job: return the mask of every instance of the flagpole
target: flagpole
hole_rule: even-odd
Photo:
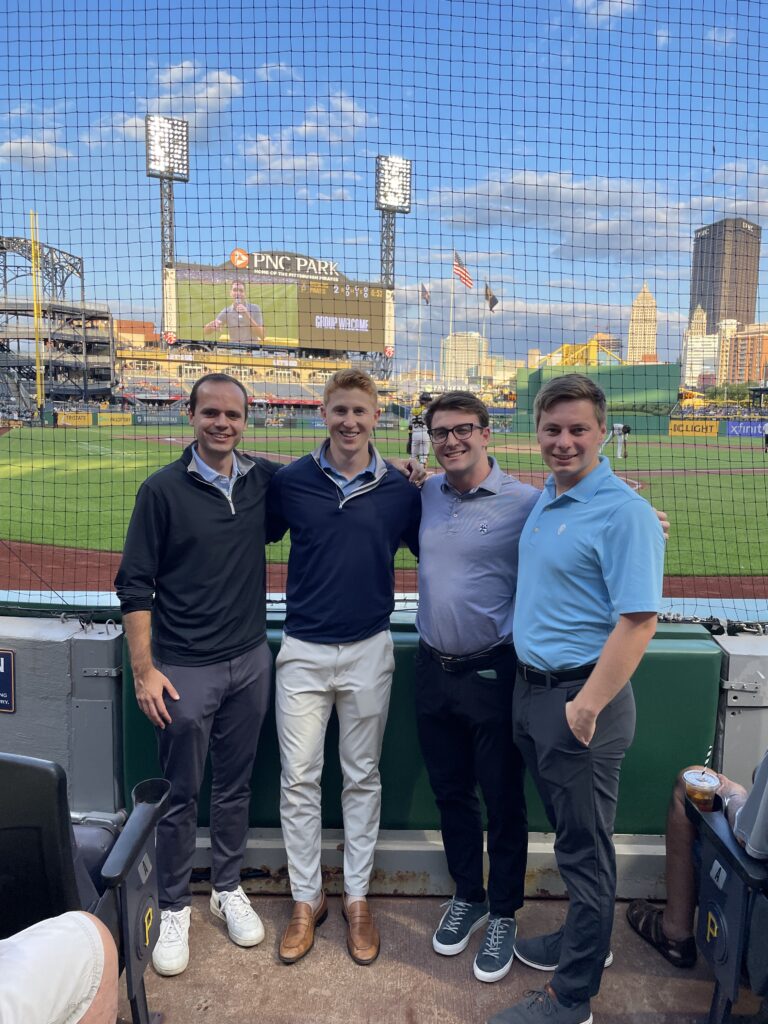
[[[417,359],[417,380],[416,378],[417,389],[420,393],[421,369],[421,349],[422,327],[422,294],[421,290],[422,286],[420,281],[418,293],[418,307],[419,311],[418,322]]]
[[[453,271],[454,262],[452,260],[451,283],[450,312],[449,321],[449,327],[448,338],[450,339],[453,333],[454,309],[455,279],[455,275]],[[444,373],[445,369],[445,365],[443,365],[442,372]],[[454,253],[454,261],[455,259],[455,251]]]

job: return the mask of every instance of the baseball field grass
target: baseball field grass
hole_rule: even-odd
[[[106,551],[120,551],[138,485],[153,471],[177,458],[191,434],[183,427],[112,427],[85,429],[14,429],[0,436],[0,539]],[[714,575],[768,574],[768,457],[759,438],[672,437],[632,434],[626,459],[616,460],[613,442],[605,449],[618,473],[658,508],[666,510],[673,524],[666,565],[667,574]],[[246,432],[242,449],[286,462],[312,449],[324,436],[322,431],[251,428]],[[546,474],[533,438],[501,433],[491,437],[491,451],[505,470],[539,485]],[[384,456],[405,454],[406,432],[382,431],[375,441]],[[272,561],[285,561],[287,547],[285,543],[270,550]],[[413,565],[410,555],[400,555],[399,564]]]

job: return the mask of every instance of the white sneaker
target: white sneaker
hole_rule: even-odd
[[[242,887],[238,886],[233,892],[219,892],[213,890],[210,902],[210,911],[218,918],[225,921],[230,939],[238,945],[247,947],[259,944],[265,937],[264,927],[258,915],[251,905]]]
[[[158,974],[165,976],[173,976],[181,973],[187,968],[189,960],[189,952],[188,935],[190,924],[191,910],[189,906],[177,911],[166,909],[161,912],[160,934],[152,955],[153,965]]]

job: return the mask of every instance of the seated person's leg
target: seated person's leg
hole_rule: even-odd
[[[72,912],[38,923],[0,943],[0,1020],[5,1024],[58,1024],[62,1021],[70,1021],[74,1024],[114,1024],[117,1016],[117,990],[118,968],[116,947],[107,928],[93,916],[80,912]],[[40,984],[40,978],[46,978],[45,985]]]

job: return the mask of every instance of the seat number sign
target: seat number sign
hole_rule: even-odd
[[[16,709],[15,698],[15,651],[0,649],[0,713],[14,713]]]

